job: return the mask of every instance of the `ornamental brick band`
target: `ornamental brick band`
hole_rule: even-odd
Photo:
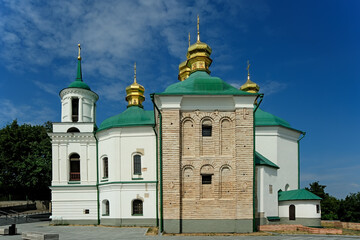
[[[258,227],[259,231],[294,231],[307,232],[313,234],[342,234],[342,229],[322,228],[316,228],[306,227],[302,225],[261,225]]]

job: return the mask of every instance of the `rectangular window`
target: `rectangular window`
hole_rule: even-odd
[[[320,213],[320,205],[318,203],[316,206],[316,212],[319,213]]]
[[[72,101],[72,121],[74,122],[78,122],[78,117],[79,109],[78,111],[79,105],[79,99],[77,98],[73,98]]]
[[[202,175],[202,184],[211,184],[212,176],[213,175]]]
[[[211,138],[212,134],[212,126],[204,125],[202,125],[202,134],[203,138],[205,136],[210,136]]]
[[[103,170],[104,170],[103,174],[103,178],[108,178],[108,159],[107,157],[103,159]]]
[[[133,157],[134,169],[134,173],[132,174],[137,175],[141,175],[142,171],[141,173],[141,157],[140,155],[136,155]]]
[[[90,212],[90,210],[89,209],[85,209],[84,212],[84,214],[89,214]]]
[[[273,186],[271,185],[269,185],[269,194],[272,194],[273,192]]]

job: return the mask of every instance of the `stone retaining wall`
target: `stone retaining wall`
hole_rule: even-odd
[[[321,228],[314,228],[306,227],[302,225],[260,225],[259,227],[259,231],[296,231],[307,232],[313,234],[342,234],[342,230],[341,229]]]
[[[360,230],[360,223],[349,222],[331,221],[321,221],[321,225],[324,227],[329,227],[342,228],[354,230]]]

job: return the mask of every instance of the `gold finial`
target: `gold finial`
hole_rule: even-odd
[[[249,73],[250,65],[249,60],[247,61],[247,65],[248,77],[246,83],[241,86],[240,89],[240,90],[252,93],[258,93],[260,88],[258,84],[255,83],[250,80],[250,71]]]
[[[199,27],[199,15],[197,15],[197,42],[200,42],[200,38]]]
[[[126,88],[126,92],[127,94],[126,98],[125,98],[128,103],[128,107],[134,106],[138,106],[142,108],[142,102],[145,100],[144,93],[145,90],[143,86],[137,83],[136,76],[136,61],[134,64],[134,81],[131,85]]]
[[[249,59],[247,62],[247,65],[248,77],[250,76],[249,70],[250,66]]]
[[[188,34],[188,44],[190,48],[190,39],[191,41],[190,36],[190,31]]]
[[[81,60],[80,52],[81,50],[80,44],[78,44],[79,51],[78,54],[78,60]]]

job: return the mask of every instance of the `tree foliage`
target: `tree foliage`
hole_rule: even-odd
[[[318,181],[310,184],[309,183],[310,188],[305,189],[313,193],[322,198],[321,205],[321,219],[326,220],[337,220],[338,218],[339,205],[340,201],[334,197],[325,192],[326,185],[321,185]]]
[[[346,222],[360,222],[360,192],[355,194],[351,193],[344,199],[338,199],[332,196],[325,192],[326,186],[318,183],[320,182],[314,182],[309,184],[309,188],[305,188],[311,192],[322,198],[321,205],[321,219],[326,220],[340,220]]]
[[[0,193],[3,195],[11,195],[19,198],[42,199],[40,200],[50,199],[50,191],[49,187],[51,182],[51,141],[46,132],[51,130],[51,123],[47,122],[42,126],[32,126],[28,124],[19,125],[16,119],[11,123],[0,130]]]

